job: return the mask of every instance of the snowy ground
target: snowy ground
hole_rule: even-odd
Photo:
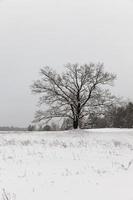
[[[99,130],[84,130],[60,132],[44,132],[22,133],[12,133],[8,132],[4,133],[0,132],[0,199],[5,200],[73,200],[133,200],[133,129],[103,129]]]

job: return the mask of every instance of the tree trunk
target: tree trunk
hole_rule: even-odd
[[[79,102],[76,110],[76,114],[73,121],[73,128],[76,129],[79,127],[79,123],[80,109],[80,102]],[[78,96],[78,98],[79,98],[79,97]]]
[[[79,121],[77,117],[74,121],[73,119],[73,128],[76,129],[79,127]]]

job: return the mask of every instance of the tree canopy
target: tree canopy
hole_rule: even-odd
[[[35,94],[40,94],[40,98],[39,101],[40,105],[45,104],[47,109],[37,111],[35,118],[36,121],[44,120],[46,122],[54,118],[68,118],[72,120],[74,129],[78,128],[84,118],[88,117],[91,112],[98,112],[102,113],[102,111],[105,107],[110,105],[114,101],[115,97],[111,95],[111,93],[106,86],[112,86],[114,81],[116,77],[113,73],[105,72],[103,64],[99,63],[97,64],[92,63],[88,64],[81,65],[77,64],[66,64],[64,73],[59,74],[56,71],[49,67],[44,67],[40,69],[41,78],[33,83],[32,88],[32,92]]]

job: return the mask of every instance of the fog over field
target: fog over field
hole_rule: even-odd
[[[133,0],[88,0],[69,0],[65,1],[59,0],[51,0],[47,1],[41,0],[0,0],[0,7],[0,84],[1,97],[0,102],[0,125],[27,126],[33,118],[36,109],[37,99],[31,95],[29,87],[38,76],[39,68],[45,65],[49,65],[60,71],[63,71],[63,65],[69,62],[75,63],[76,62],[82,63],[97,62],[104,62],[106,70],[116,73],[118,77],[114,88],[112,89],[115,94],[133,99],[132,88],[133,81],[132,77],[133,71],[133,58],[132,54],[133,50]]]

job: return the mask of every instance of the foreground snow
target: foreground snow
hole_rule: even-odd
[[[22,133],[12,133],[8,132],[4,133],[0,132],[0,179],[1,199],[4,200],[7,198],[10,200],[55,200],[55,199],[60,200],[90,200],[133,200],[133,129],[102,129],[100,130],[84,130],[60,132],[44,132]]]

